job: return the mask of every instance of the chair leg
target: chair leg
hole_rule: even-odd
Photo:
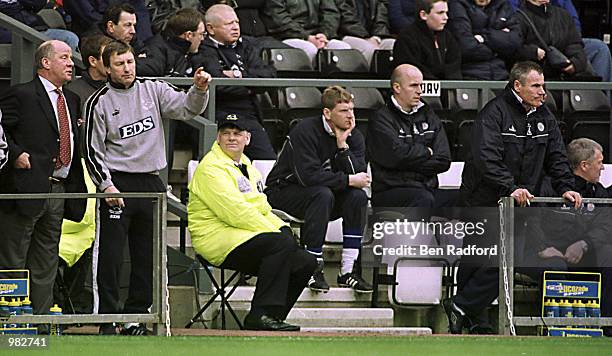
[[[216,281],[213,274],[208,268],[204,268],[215,290],[215,292],[207,302],[189,322],[184,328],[190,328],[195,322],[199,321],[201,316],[213,303],[218,295],[221,300],[221,314],[222,330],[226,329],[225,309],[226,307],[241,330],[245,329],[244,328],[237,315],[229,303],[229,299],[236,289],[238,285],[234,284],[229,292],[226,292],[226,289],[241,273],[235,270],[226,281],[225,276],[225,270],[221,268],[221,277],[220,284]]]

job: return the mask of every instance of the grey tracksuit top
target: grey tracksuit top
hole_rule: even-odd
[[[186,92],[165,82],[151,79],[136,78],[132,86],[124,90],[110,82],[90,96],[85,105],[86,133],[84,147],[86,166],[94,183],[101,192],[113,185],[112,172],[145,173],[156,173],[167,165],[162,119],[190,120],[205,110],[208,100],[208,91],[204,92],[193,86]]]

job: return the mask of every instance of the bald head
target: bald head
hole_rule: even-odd
[[[395,68],[391,77],[391,85],[393,96],[402,109],[409,112],[420,103],[421,89],[423,78],[421,71],[415,66],[408,64],[402,64]]]
[[[206,30],[211,37],[220,42],[226,44],[233,44],[240,38],[240,27],[238,18],[233,8],[224,4],[217,4],[210,7],[205,14]]]
[[[42,43],[37,49],[35,53],[35,59],[37,67],[37,74],[40,76],[45,78],[59,88],[66,82],[72,79],[73,62],[71,58],[72,54],[71,49],[66,43],[58,40],[50,40]]]

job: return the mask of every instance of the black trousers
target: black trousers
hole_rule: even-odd
[[[372,207],[408,207],[429,208],[452,207],[456,206],[459,194],[457,190],[449,190],[403,187],[400,187],[372,193]]]
[[[317,265],[316,258],[300,248],[292,236],[278,232],[271,232],[257,235],[234,249],[226,258],[221,267],[236,270],[258,277],[252,304],[252,309],[262,309],[271,316],[284,320],[302,292]]]
[[[28,269],[30,273],[30,296],[35,314],[48,314],[50,309],[53,305],[53,288],[58,268],[59,254],[59,244],[62,220],[64,213],[64,199],[46,199],[43,208],[36,216],[31,217],[22,215],[16,211],[6,211],[0,210],[0,270],[11,269]],[[51,193],[65,193],[63,183],[54,182],[51,186]]]
[[[282,210],[305,221],[301,229],[301,235],[302,243],[306,245],[309,250],[322,248],[326,236],[328,221],[343,217],[343,235],[363,236],[366,218],[367,196],[363,190],[355,188],[349,188],[336,192],[327,187],[322,186],[304,187],[293,183],[280,189],[270,189],[265,192],[272,207]],[[348,246],[344,247],[357,248],[361,246]]]
[[[97,239],[94,246],[93,268],[94,274],[94,312],[97,308],[98,313],[148,313],[148,308],[152,305],[153,214],[153,199],[124,199],[125,207],[121,209],[107,205],[103,198],[98,201],[98,210]],[[135,174],[115,172],[111,176],[117,189],[122,192],[165,192],[165,187],[158,176],[149,174]],[[119,301],[120,278],[126,240],[129,246],[131,267],[128,296],[122,309]]]

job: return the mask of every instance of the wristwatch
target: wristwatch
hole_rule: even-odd
[[[241,71],[238,69],[234,69],[233,68],[232,73],[235,78],[240,78],[242,75]]]

